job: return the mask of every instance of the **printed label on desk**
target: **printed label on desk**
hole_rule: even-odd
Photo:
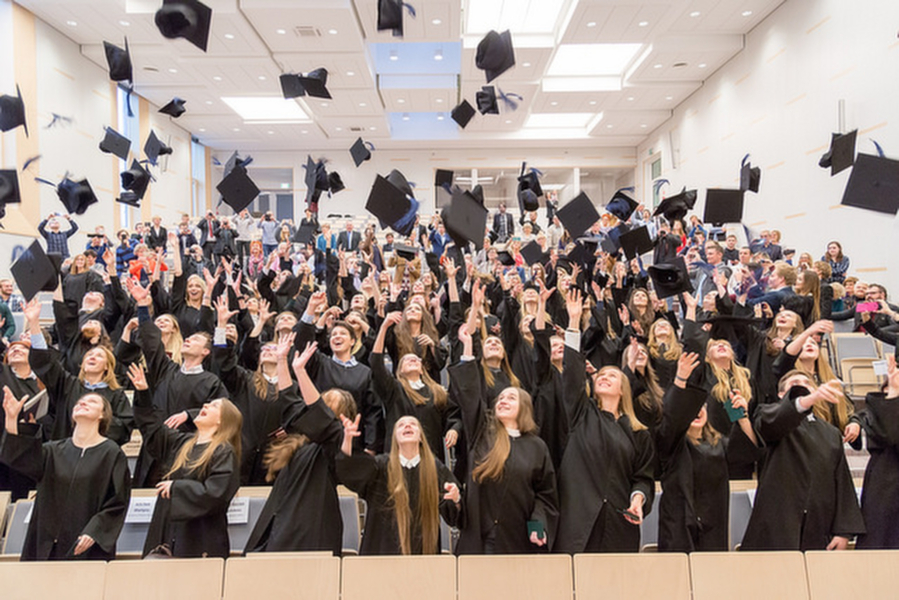
[[[154,510],[157,496],[148,496],[146,497],[132,497],[130,501],[129,508],[125,518],[125,523],[136,524],[150,523]]]
[[[250,497],[235,497],[230,504],[227,516],[228,524],[247,524],[249,520],[249,513]]]

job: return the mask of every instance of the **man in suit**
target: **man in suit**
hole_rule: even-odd
[[[797,274],[795,268],[785,263],[777,263],[768,278],[768,288],[766,292],[754,298],[749,299],[748,303],[751,307],[757,304],[768,304],[775,315],[779,311],[784,299],[794,294],[792,286],[796,284]]]
[[[506,243],[514,234],[515,229],[513,216],[506,212],[506,206],[505,202],[500,202],[498,212],[494,215],[493,228],[493,232],[496,237],[495,241],[498,243]]]
[[[361,236],[359,232],[354,230],[354,225],[352,221],[347,221],[345,228],[345,231],[339,233],[337,240],[337,244],[338,248],[348,252],[355,252],[358,248],[361,241]]]
[[[214,248],[215,263],[219,265],[222,255],[230,259],[237,256],[237,239],[239,235],[235,228],[232,227],[230,219],[224,216],[216,237],[217,237]]]
[[[772,261],[778,261],[784,259],[781,247],[771,241],[769,231],[765,230],[760,233],[760,239],[755,240],[749,245],[753,254],[759,253],[763,253],[768,255]]]
[[[155,252],[157,249],[162,248],[164,252],[167,241],[167,231],[165,227],[161,226],[161,217],[157,215],[152,217],[152,225],[146,233],[145,236],[146,243],[149,248]]]
[[[209,262],[212,258],[220,226],[213,211],[209,210],[204,218],[199,221],[197,228],[200,232],[200,245],[203,250],[204,258]]]

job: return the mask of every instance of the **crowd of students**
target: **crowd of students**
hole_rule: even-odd
[[[18,498],[38,489],[22,559],[113,558],[133,487],[155,487],[158,496],[143,554],[181,557],[228,556],[227,506],[241,485],[273,486],[245,551],[341,551],[342,529],[336,486],[343,483],[369,503],[361,554],[434,554],[440,547],[440,518],[459,530],[457,553],[638,552],[641,522],[649,512],[660,480],[659,551],[728,550],[729,479],[758,477],[758,491],[742,547],[747,550],[827,549],[899,547],[899,489],[899,370],[891,356],[883,392],[867,394],[864,410],[856,410],[820,349],[835,320],[855,319],[858,329],[895,344],[899,309],[888,303],[885,288],[853,278],[839,242],[831,242],[820,260],[783,248],[776,230],[737,248],[737,237],[713,232],[697,219],[653,219],[639,206],[630,222],[651,227],[656,267],[683,258],[692,292],[677,293],[645,268],[601,243],[619,223],[607,214],[586,233],[597,244],[575,257],[575,241],[550,214],[541,231],[535,214],[522,219],[524,240],[503,207],[486,233],[483,249],[457,245],[439,218],[417,223],[409,237],[379,240],[372,225],[360,234],[349,221],[339,234],[308,211],[300,226],[242,213],[233,219],[208,213],[196,225],[187,217],[169,232],[158,218],[134,231],[121,230],[114,246],[98,228],[84,251],[66,259],[53,300],[53,324],[42,328],[40,301],[17,298],[8,279],[0,283],[0,303],[23,310],[26,331],[18,338],[7,335],[0,375],[6,424],[0,447],[0,486]],[[865,438],[870,456],[859,506],[843,445],[860,446]],[[143,442],[133,474],[120,448],[138,428]],[[68,256],[68,237],[51,214],[47,242]],[[45,389],[50,410],[38,419],[22,407]],[[537,261],[522,257],[522,247],[533,238],[543,253]]]

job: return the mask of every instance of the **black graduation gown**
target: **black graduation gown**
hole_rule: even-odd
[[[173,556],[181,558],[216,557],[227,558],[230,554],[227,514],[230,503],[239,486],[239,464],[233,448],[227,442],[217,448],[203,472],[180,469],[167,478],[173,480],[169,499],[158,496],[143,550],[144,556],[161,544],[167,545]],[[194,436],[165,427],[163,414],[153,406],[148,391],[136,391],[134,398],[135,417],[143,438],[143,445],[152,457],[168,466],[172,464],[181,446]],[[205,450],[206,444],[196,444],[187,457],[189,461],[196,460]]]
[[[524,554],[544,551],[551,546],[558,530],[559,506],[555,475],[551,457],[545,443],[535,433],[510,438],[511,446],[501,480],[475,483],[469,467],[464,497],[464,510],[460,520],[461,535],[456,548],[457,554],[482,554],[491,549],[494,554]],[[451,390],[462,413],[463,429],[467,434],[470,468],[480,463],[493,445],[493,416],[488,411],[480,366],[474,361],[464,361],[450,367]],[[528,520],[542,523],[548,543],[542,549],[529,541]]]
[[[860,549],[899,549],[899,456],[899,399],[886,397],[884,393],[868,393],[866,400],[866,409],[863,421],[867,437],[867,448],[870,454],[865,474],[861,504],[861,508],[868,533],[859,536],[856,547]]]
[[[640,543],[640,527],[629,522],[618,512],[629,508],[633,492],[641,492],[645,498],[644,516],[650,512],[654,496],[653,464],[654,451],[649,430],[633,431],[630,419],[625,414],[617,419],[611,413],[601,410],[597,403],[587,395],[585,361],[582,354],[566,346],[563,371],[565,405],[569,420],[569,437],[563,458],[559,478],[561,513],[559,532],[554,551],[572,554],[584,552],[638,552]]]
[[[265,399],[256,394],[254,381],[255,373],[238,366],[236,348],[229,343],[227,347],[214,347],[213,352],[213,362],[224,385],[229,392],[228,397],[240,410],[243,416],[241,447],[241,485],[267,485],[265,478],[267,470],[263,464],[265,453],[273,439],[272,434],[282,426],[284,414],[290,403],[278,394],[274,384],[266,382],[266,388],[269,393]]]
[[[21,556],[22,561],[74,558],[97,560],[113,560],[116,553],[116,541],[123,525],[130,498],[130,480],[126,457],[117,444],[108,439],[95,446],[83,449],[75,446],[71,438],[43,443],[39,426],[19,423],[19,435],[3,434],[3,442],[0,448],[0,460],[37,482],[37,492]],[[72,557],[78,536],[88,534],[96,543],[82,555]]]
[[[656,373],[660,387],[666,391],[673,383],[677,368],[677,360],[671,360],[667,359],[662,356],[654,357],[650,353],[650,361]]]
[[[246,545],[247,552],[316,551],[330,551],[340,557],[342,546],[343,526],[336,487],[337,479],[334,462],[343,439],[343,427],[321,398],[307,407],[299,401],[293,388],[280,393],[283,399],[292,401],[298,413],[285,428],[290,432],[307,436],[310,440],[298,449],[284,468],[278,473],[271,491]]]
[[[707,551],[728,551],[729,508],[730,494],[728,478],[729,463],[742,461],[751,463],[756,459],[758,451],[737,423],[733,424],[730,437],[722,437],[715,446],[704,440],[697,444],[687,439],[687,431],[707,398],[705,390],[697,387],[680,388],[673,385],[665,394],[662,419],[653,434],[661,470],[662,493],[659,505],[659,551],[678,552]]]
[[[76,377],[65,370],[54,351],[31,348],[29,362],[33,370],[46,386],[50,403],[49,413],[53,413],[52,424],[50,430],[50,439],[57,440],[64,439],[71,436],[74,430],[72,411],[79,398],[89,393],[96,393],[109,401],[113,414],[106,437],[120,445],[126,444],[130,441],[134,423],[132,408],[122,389],[113,390],[108,387],[92,389],[87,387]]]
[[[12,501],[27,497],[30,490],[35,489],[35,481],[30,478],[0,462],[0,491],[10,491]],[[8,386],[16,398],[22,398],[26,395],[32,399],[40,390],[39,383],[37,377],[19,378],[8,364],[0,363],[0,390],[4,386]]]
[[[366,522],[360,550],[360,555],[401,555],[401,549],[395,516],[388,489],[388,470],[389,454],[383,454],[373,457],[367,454],[354,454],[350,456],[339,453],[336,462],[339,481],[355,492],[367,502]],[[420,495],[419,482],[419,464],[412,468],[403,468],[403,472],[412,516],[410,536],[411,554],[423,554],[421,524],[417,516]],[[458,483],[451,473],[439,459],[435,458],[438,479],[439,513],[450,526],[456,525],[458,518],[458,510],[454,502],[443,499],[445,483]],[[439,547],[428,550],[428,554],[439,553]]]
[[[811,411],[797,412],[794,401],[788,397],[779,402],[759,405],[755,419],[755,427],[768,449],[767,458],[760,479],[753,509],[741,546],[743,550],[823,550],[835,535],[851,538],[857,534],[865,533],[865,526],[844,451],[841,432],[833,426],[814,418]]]
[[[535,361],[532,367],[536,380],[536,388],[531,391],[534,407],[534,414],[538,427],[538,434],[548,447],[556,471],[560,468],[568,433],[568,419],[562,399],[563,391],[562,375],[551,362],[551,344],[550,339],[554,334],[554,330],[548,328],[541,330],[534,330]]]
[[[393,427],[402,416],[415,416],[421,423],[423,432],[430,448],[435,457],[444,457],[443,437],[446,424],[446,406],[438,408],[431,397],[429,388],[424,387],[419,391],[427,400],[426,404],[417,405],[408,397],[399,381],[392,376],[385,367],[383,354],[371,353],[370,358],[373,390],[385,411],[385,450],[389,450],[391,444]]]
[[[185,297],[188,274],[173,277],[170,299],[170,312],[178,321],[182,337],[186,338],[200,331],[209,331],[214,327],[213,312],[207,307],[195,308],[186,303]]]

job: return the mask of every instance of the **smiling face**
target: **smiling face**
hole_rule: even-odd
[[[483,356],[485,360],[496,359],[502,359],[505,355],[503,343],[499,337],[495,336],[490,336],[483,342]]]
[[[199,277],[191,277],[188,281],[186,286],[186,290],[188,298],[192,300],[198,300],[202,297],[203,293],[203,287]]]
[[[820,348],[816,340],[810,337],[805,342],[800,353],[799,359],[806,361],[816,361],[820,354]]]
[[[632,298],[634,306],[641,309],[645,309],[649,303],[649,299],[647,294],[644,291],[640,290],[634,293]]]
[[[111,419],[111,409],[107,408],[108,404],[99,394],[90,393],[81,397],[76,403],[72,410],[72,420],[77,424],[79,423],[102,422],[105,418],[107,422]],[[101,434],[105,433],[105,428],[101,426]]]
[[[497,396],[494,411],[497,418],[508,426],[512,423],[517,424],[520,407],[520,400],[517,388],[511,387],[505,389]]]
[[[695,431],[697,430],[701,431],[705,425],[708,419],[708,416],[706,406],[703,404],[697,415],[690,424],[690,428]]]
[[[336,354],[348,353],[352,350],[353,340],[352,334],[346,327],[339,325],[335,325],[332,329],[330,335],[330,347],[333,353]]]
[[[30,348],[28,344],[22,343],[14,343],[9,346],[6,357],[7,359],[7,363],[11,365],[28,365],[29,363]]]
[[[785,329],[787,328],[791,329],[795,328],[799,321],[798,313],[784,309],[777,314],[775,321],[776,327]]]
[[[154,323],[163,335],[169,334],[174,331],[174,324],[171,317],[168,315],[161,315],[155,319]]]
[[[622,392],[622,379],[623,375],[619,369],[612,367],[603,367],[594,378],[594,395],[598,397],[603,396],[613,396],[620,397]]]
[[[551,347],[551,361],[555,363],[561,362],[564,357],[564,350],[565,346],[564,341],[561,337],[555,336],[550,339]]]
[[[419,380],[422,375],[422,360],[416,354],[406,354],[400,359],[397,370],[397,374],[411,381]]]
[[[836,260],[837,256],[840,254],[841,250],[838,244],[834,243],[830,243],[827,247],[827,254],[831,259]]]
[[[83,370],[86,374],[97,375],[101,375],[106,372],[108,363],[107,358],[106,351],[101,348],[93,348],[84,355],[83,362]]]
[[[656,338],[661,341],[667,341],[670,337],[672,333],[672,328],[670,323],[666,320],[660,320],[655,322],[653,326],[653,331]]]
[[[417,418],[410,416],[404,416],[397,421],[394,430],[394,439],[398,445],[407,444],[419,444],[421,441],[421,425]]]
[[[222,406],[222,399],[216,399],[204,404],[200,412],[194,419],[194,423],[199,427],[217,427],[221,424]]]
[[[629,353],[632,353],[635,363],[638,368],[645,368],[648,362],[648,353],[646,348],[641,344],[640,344],[635,347],[629,347]]]
[[[407,322],[412,323],[420,323],[422,319],[423,311],[422,307],[417,303],[410,303],[406,308],[404,312],[404,317]]]

